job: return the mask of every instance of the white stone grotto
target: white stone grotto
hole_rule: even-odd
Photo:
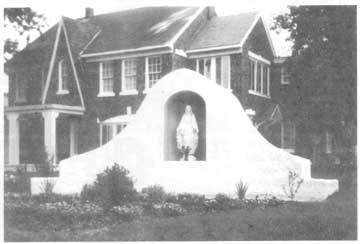
[[[223,193],[235,196],[237,183],[241,180],[249,185],[247,197],[270,194],[282,198],[286,198],[282,186],[288,184],[288,177],[289,171],[296,171],[304,180],[295,199],[302,201],[311,201],[322,200],[334,192],[338,190],[338,180],[311,179],[311,162],[307,159],[293,155],[270,144],[254,127],[237,98],[229,90],[225,89],[196,72],[186,69],[181,69],[172,72],[162,78],[149,91],[134,118],[123,131],[106,144],[94,150],[61,161],[59,166],[60,174],[56,181],[54,192],[67,194],[80,193],[83,185],[93,183],[97,175],[115,162],[129,170],[131,175],[135,181],[135,187],[139,190],[144,187],[156,184],[163,186],[167,192],[178,193],[196,193],[212,196],[218,193]],[[203,133],[199,140],[199,149],[198,161],[178,161],[176,152],[173,148],[173,137],[174,117],[183,103],[191,103],[195,106],[194,111],[199,123],[199,134]],[[41,179],[34,178],[32,188],[33,193],[37,191],[36,187]]]

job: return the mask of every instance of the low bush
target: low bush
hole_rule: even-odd
[[[112,207],[110,211],[113,213],[118,217],[123,220],[128,220],[126,221],[133,220],[133,219],[142,215],[144,211],[143,207],[138,205],[126,205],[122,206],[116,206]]]
[[[93,185],[88,185],[84,186],[80,195],[83,201],[93,201],[97,204],[101,206],[106,210],[108,210],[115,206],[123,205],[130,202],[135,201],[137,193],[134,187],[133,180],[129,176],[129,171],[123,167],[115,163],[111,168],[107,168],[104,172],[97,175],[97,178]]]
[[[181,205],[175,203],[165,202],[166,203],[161,203],[153,205],[153,212],[156,216],[163,217],[174,217],[178,216],[183,215],[186,213],[186,210],[180,206]]]
[[[143,196],[145,201],[147,201],[155,203],[159,203],[165,201],[167,197],[167,193],[165,191],[162,186],[157,185],[153,185],[153,186],[146,187],[141,190],[141,192]]]
[[[18,168],[15,172],[5,172],[4,177],[4,192],[7,193],[30,193],[30,178],[27,174],[26,170],[22,168]]]
[[[184,208],[188,211],[201,211],[205,210],[205,203],[206,199],[204,195],[194,194],[187,193],[183,193],[167,199],[167,202],[170,202],[178,204]]]

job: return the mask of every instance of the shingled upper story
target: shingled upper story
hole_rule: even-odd
[[[274,64],[275,52],[266,24],[258,13],[247,13],[230,16],[217,16],[214,7],[147,7],[127,10],[108,14],[94,15],[88,8],[86,17],[78,19],[63,18],[55,25],[11,59],[5,66],[10,79],[9,92],[9,105],[5,110],[10,137],[4,141],[9,145],[8,157],[5,161],[13,165],[25,162],[35,162],[38,145],[44,145],[48,153],[54,156],[57,161],[77,153],[88,151],[110,140],[115,134],[120,132],[132,118],[132,112],[137,110],[148,90],[163,76],[173,70],[180,68],[191,68],[231,91],[240,101],[245,109],[253,112],[255,123],[259,125],[275,123],[274,119],[282,116],[262,116],[267,114],[281,113],[277,104],[281,99],[279,91],[281,86],[279,68]],[[285,147],[294,147],[294,138],[282,137],[281,141],[273,143]]]

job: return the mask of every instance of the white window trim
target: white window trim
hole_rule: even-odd
[[[100,135],[100,142],[99,140],[100,146],[104,145],[103,138],[103,127],[106,126],[111,126],[112,133],[111,137],[105,144],[112,140],[118,133],[117,132],[117,126],[122,126],[122,131],[126,125],[127,126],[129,122],[113,123],[105,123],[101,122],[99,123]]]
[[[136,95],[138,94],[138,90],[137,89],[125,90],[125,83],[124,85],[125,77],[125,60],[135,60],[136,63],[136,59],[123,59],[121,62],[121,90],[119,94],[120,95]],[[137,73],[136,74],[137,76]]]
[[[149,85],[149,67],[148,69],[149,62],[149,58],[154,58],[159,57],[160,59],[161,72],[160,73],[161,75],[162,69],[162,65],[163,63],[162,56],[158,55],[156,56],[149,56],[145,57],[145,91],[144,89],[143,93],[147,94],[150,88]]]
[[[254,62],[255,69],[254,74],[254,90],[250,88],[248,91],[249,94],[256,95],[265,98],[271,98],[270,91],[270,76],[271,62],[261,56],[248,51],[249,57],[252,62]],[[257,89],[258,83],[257,78],[258,68],[258,64],[262,65],[261,66],[261,81],[260,81],[262,85],[261,88],[261,92],[258,92]],[[263,81],[264,76],[263,72],[264,68],[264,64],[268,66],[267,73],[267,90],[268,91],[264,92],[264,84],[263,86],[264,80]],[[252,72],[252,70],[249,71]],[[252,82],[251,80],[250,83]]]
[[[62,77],[63,67],[64,59],[61,59],[58,64],[58,90],[56,94],[58,95],[62,95],[69,94],[69,90],[67,89],[62,89],[63,80]]]
[[[103,64],[105,62],[100,62],[99,65],[99,92],[97,96],[98,97],[110,97],[115,96],[115,93],[112,91],[103,91],[103,76],[102,78]]]
[[[221,86],[224,88],[230,91],[232,91],[231,86],[231,59],[230,55],[216,55],[218,56],[210,57],[209,56],[205,57],[197,58],[195,62],[196,62],[196,72],[199,73],[200,73],[200,60],[203,60],[203,69],[204,73],[203,76],[205,76],[206,63],[207,62],[205,61],[210,59],[211,65],[210,76],[210,80],[211,80],[216,83],[217,72],[216,63],[216,58],[220,58],[221,60],[221,72],[223,72],[224,68],[223,61],[227,56],[229,59],[229,68],[227,71],[229,79],[228,87],[226,88],[224,86],[223,76],[221,73]]]
[[[290,76],[289,75],[285,75],[286,71],[285,73],[285,67],[281,67],[281,84],[284,85],[289,85],[290,83],[290,81],[285,81],[284,77],[286,76]]]

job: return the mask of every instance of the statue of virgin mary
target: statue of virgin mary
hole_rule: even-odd
[[[178,149],[183,153],[182,158],[179,160],[186,161],[195,161],[196,159],[194,155],[197,147],[198,145],[198,133],[199,131],[198,126],[195,115],[192,111],[192,107],[190,105],[186,105],[184,114],[183,115],[179,124],[176,131],[177,141],[177,145]]]

